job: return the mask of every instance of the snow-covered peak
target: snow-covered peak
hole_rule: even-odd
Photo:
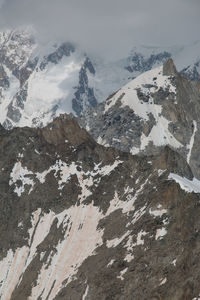
[[[141,101],[138,97],[138,91],[140,91],[148,97],[153,93],[154,93],[160,89],[167,90],[172,93],[176,94],[176,88],[172,83],[169,76],[163,75],[163,66],[154,69],[146,72],[130,82],[122,88],[110,99],[106,103],[105,108],[105,112],[108,111],[120,98],[121,106],[128,106],[140,117],[146,120],[149,120],[148,114],[152,111],[151,107],[155,108],[158,106],[153,105],[153,98],[148,102]],[[159,108],[158,107],[158,113],[162,111]]]
[[[168,144],[174,148],[178,148],[182,146],[182,145],[170,132],[168,128],[170,121],[165,118],[162,114],[163,106],[162,108],[162,103],[157,104],[154,100],[154,94],[162,91],[163,94],[166,93],[173,95],[175,102],[176,96],[176,86],[172,82],[172,78],[163,74],[163,66],[162,66],[149,71],[148,71],[141,75],[136,78],[119,90],[113,97],[106,101],[105,106],[104,114],[116,108],[112,107],[118,105],[120,108],[127,107],[132,110],[137,117],[144,123],[151,122],[153,117],[154,123],[151,130],[147,136],[143,132],[142,134],[140,143],[140,147],[134,147],[130,150],[133,154],[137,153],[146,148],[151,141],[155,146],[160,146]]]

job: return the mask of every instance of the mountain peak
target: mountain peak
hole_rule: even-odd
[[[178,74],[176,67],[172,58],[169,58],[163,65],[163,75],[170,76],[174,76]]]
[[[56,118],[49,124],[45,127],[41,129],[37,129],[41,132],[42,135],[48,143],[56,145],[61,144],[66,141],[75,146],[78,146],[83,143],[87,141],[92,140],[90,136],[86,131],[85,129],[80,128],[78,124],[75,120],[72,115],[62,114],[60,116]]]

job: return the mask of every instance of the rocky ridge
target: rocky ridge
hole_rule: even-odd
[[[140,156],[134,155],[111,148],[106,148],[96,143],[87,132],[79,127],[76,121],[69,116],[63,115],[44,128],[17,128],[7,131],[1,126],[0,131],[0,155],[4,158],[0,162],[0,206],[1,210],[0,221],[1,246],[0,251],[0,296],[2,300],[15,299],[70,299],[74,300],[105,299],[127,300],[138,299],[162,299],[183,300],[196,299],[200,293],[199,284],[200,275],[199,271],[200,233],[199,215],[200,211],[200,182],[194,178],[187,161],[176,152],[166,146],[158,155]]]

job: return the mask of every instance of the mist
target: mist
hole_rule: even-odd
[[[198,0],[142,0],[138,1],[132,0],[103,0],[99,1],[95,0],[75,0],[71,1],[67,0],[0,0],[0,26],[1,30],[8,28],[16,28],[29,25],[34,27],[37,34],[37,38],[40,43],[45,43],[49,41],[71,41],[77,43],[86,51],[95,52],[106,57],[111,57],[116,58],[121,57],[130,50],[133,46],[142,45],[147,45],[170,46],[176,44],[188,44],[199,39],[200,17],[200,4]]]

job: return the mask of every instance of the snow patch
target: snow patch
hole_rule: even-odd
[[[167,231],[163,226],[161,229],[157,229],[155,238],[156,240],[164,238],[162,237],[165,236],[167,233]]]
[[[30,186],[28,194],[29,192],[29,195],[32,191],[34,186],[34,181],[29,177],[34,174],[25,167],[22,167],[21,162],[17,162],[14,166],[10,175],[10,178],[9,185],[15,184],[15,187],[14,192],[20,197],[25,190],[25,185],[26,185]],[[17,183],[17,181],[21,181],[21,185],[20,187]]]
[[[163,285],[167,282],[167,278],[162,278],[164,279],[161,279],[159,286]]]
[[[190,162],[192,150],[193,148],[195,135],[197,131],[197,122],[195,121],[193,121],[193,127],[194,127],[192,136],[191,137],[189,145],[188,144],[187,149],[189,149],[189,151],[187,155],[187,163],[189,164]]]
[[[125,246],[123,247],[127,249],[127,253],[124,259],[125,261],[129,262],[133,260],[134,258],[134,254],[133,256],[132,251],[134,246],[133,241],[133,237],[131,234],[128,238],[128,240]]]
[[[118,246],[130,233],[130,231],[127,231],[126,233],[119,238],[111,239],[113,240],[108,240],[106,243],[107,248],[109,248],[113,247],[113,248]]]
[[[193,193],[192,192],[196,193],[200,193],[200,181],[198,179],[194,178],[192,179],[194,180],[190,180],[184,177],[182,177],[176,174],[172,173],[170,173],[168,177],[168,179],[171,179],[175,181],[180,185],[181,189],[189,193]]]
[[[166,170],[164,170],[158,169],[158,174],[159,178],[163,173],[165,173]]]
[[[124,280],[124,279],[123,275],[127,272],[128,268],[129,267],[126,268],[121,271],[119,276],[116,277],[120,279],[123,280]]]
[[[176,266],[177,259],[174,259],[172,262],[173,265]]]
[[[136,241],[137,242],[133,244],[133,248],[135,246],[144,245],[144,239],[143,241],[142,237],[147,235],[148,233],[142,230],[138,233]]]
[[[82,298],[82,300],[85,300],[89,290],[89,286],[87,285],[85,292]]]
[[[100,219],[102,218],[102,215],[97,208],[91,204],[86,206],[84,205],[70,207],[66,212],[65,216],[65,220],[63,220],[65,233],[63,240],[59,242],[56,248],[56,253],[52,253],[50,266],[44,263],[37,280],[37,285],[33,287],[31,297],[28,299],[37,299],[42,291],[44,299],[50,292],[49,299],[54,299],[58,292],[63,286],[63,280],[64,278],[68,279],[66,285],[73,279],[73,277],[77,272],[79,267],[88,256],[92,255],[97,245],[102,245],[102,239],[103,231],[96,229]]]
[[[107,265],[107,267],[111,266],[111,264],[112,266],[115,261],[113,258],[111,261],[110,259],[110,261]]]
[[[162,217],[162,215],[167,213],[167,210],[166,209],[162,209],[162,206],[158,206],[158,208],[159,209],[155,210],[150,209],[149,211],[150,215],[154,216],[155,217],[159,217],[157,216]]]

